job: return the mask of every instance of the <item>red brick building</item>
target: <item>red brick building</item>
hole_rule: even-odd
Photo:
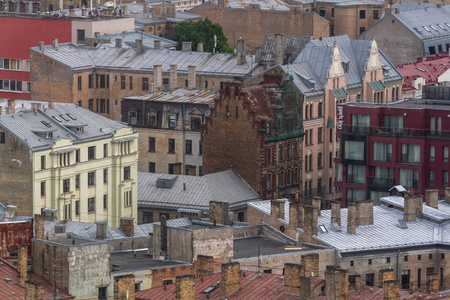
[[[204,174],[232,169],[243,177],[254,190],[261,193],[262,199],[275,199],[279,197],[286,197],[293,198],[295,194],[301,191],[301,181],[303,129],[301,104],[299,104],[291,75],[287,75],[283,82],[282,86],[273,85],[252,87],[241,89],[240,84],[225,84],[202,134]]]

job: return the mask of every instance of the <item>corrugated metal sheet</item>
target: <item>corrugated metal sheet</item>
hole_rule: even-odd
[[[229,6],[230,8],[239,9],[245,9],[249,7],[249,5],[254,4],[260,4],[261,6],[261,10],[270,10],[285,11],[289,11],[290,7],[287,3],[282,0],[229,0]],[[211,1],[214,3],[217,5],[217,1]]]
[[[382,81],[380,80],[376,80],[378,81],[373,81],[369,82],[370,87],[375,91],[384,91],[386,87]]]
[[[308,43],[311,39],[311,37],[293,36],[288,36],[284,35],[284,43],[283,47],[285,55],[283,62],[283,64],[292,64],[296,58],[303,49]],[[264,40],[263,45],[261,51],[262,55],[261,58],[261,62],[274,63],[275,59],[275,34],[266,34]]]
[[[135,39],[142,39],[143,46],[147,49],[153,49],[155,41],[161,41],[161,47],[169,49],[175,49],[177,45],[177,42],[154,35],[150,34],[140,31],[134,31],[130,32],[119,33],[115,34],[101,35],[99,38],[109,43],[101,44],[97,45],[97,47],[105,47],[103,46],[115,47],[115,42],[117,38],[122,39],[122,47],[129,48],[135,48]],[[86,40],[91,39],[100,39],[93,37],[87,37]]]
[[[156,96],[152,93],[140,96],[125,97],[124,99],[131,100],[138,100],[166,102],[182,103],[201,104],[214,105],[214,99],[219,96],[219,91],[215,90],[198,89],[190,90],[186,88],[179,88],[169,92],[164,92]]]
[[[380,7],[384,6],[385,2],[384,0],[318,0],[320,1],[316,1],[316,5],[323,4],[333,4],[338,7],[353,6],[373,6]],[[306,4],[313,4],[315,0],[299,0],[295,1],[305,5]]]

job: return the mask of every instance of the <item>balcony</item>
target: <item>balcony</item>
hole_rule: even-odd
[[[404,128],[395,128],[391,127],[387,128],[379,126],[371,127],[363,127],[359,126],[343,125],[341,132],[341,134],[354,135],[366,136],[368,135],[373,136],[396,137],[409,137],[413,138],[434,137],[449,139],[450,137],[450,131],[442,130],[441,131],[426,129]]]
[[[326,188],[326,186],[321,186],[310,189],[301,191],[304,198],[311,198],[309,197],[324,195]]]
[[[394,186],[394,178],[384,177],[380,177],[371,176],[367,177],[367,184],[368,186],[381,187],[385,187],[389,188],[393,186]]]

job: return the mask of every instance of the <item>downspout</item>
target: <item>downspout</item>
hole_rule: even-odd
[[[399,265],[400,250],[398,250],[397,255],[396,270],[396,280],[399,280],[400,264]]]

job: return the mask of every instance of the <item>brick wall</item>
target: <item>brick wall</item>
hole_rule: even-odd
[[[182,275],[184,276],[180,276],[176,277],[176,299],[179,300],[195,300],[195,276],[193,275]]]
[[[114,277],[114,299],[119,300],[134,300],[135,298],[135,276],[131,274],[127,275],[118,276]]]
[[[152,288],[163,286],[163,281],[168,279],[173,280],[174,283],[177,276],[179,276],[193,274],[195,274],[195,269],[194,265],[189,265],[191,266],[186,266],[170,268],[158,269],[152,270]]]

